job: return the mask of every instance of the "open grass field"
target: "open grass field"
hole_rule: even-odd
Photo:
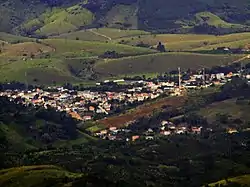
[[[41,54],[53,52],[53,48],[50,47],[45,45],[33,42],[23,42],[25,43],[21,43],[8,45],[7,44],[2,47],[2,51],[0,55],[0,56],[13,57],[20,57],[18,56],[28,57],[32,56],[34,57]]]
[[[100,34],[110,37],[112,40],[125,37],[138,36],[147,35],[151,33],[141,30],[126,30],[111,28],[100,28],[98,29],[94,29],[94,31]]]
[[[144,43],[153,46],[157,45],[159,41],[160,42],[164,43],[167,50],[175,51],[179,51],[202,50],[210,50],[219,47],[230,47],[234,48],[243,47],[249,44],[250,40],[249,42],[250,33],[238,33],[234,34],[231,34],[219,36],[210,35],[206,35],[184,34],[166,34],[152,35],[154,34],[148,35],[143,35],[139,37],[127,37],[120,39],[116,40],[119,42],[120,41],[128,45],[135,45],[140,43]]]
[[[95,71],[101,74],[105,77],[110,76],[117,76],[121,74],[124,75],[146,73],[161,73],[173,70],[175,70],[180,66],[183,70],[192,69],[200,69],[204,67],[211,67],[230,63],[240,58],[242,56],[216,55],[205,55],[189,53],[159,53],[161,54],[144,55],[140,56],[123,58],[121,59],[101,61],[95,65]]]
[[[28,42],[36,40],[31,38],[15,35],[13,35],[8,33],[0,32],[0,40],[4,41],[8,43],[13,43]]]
[[[102,54],[107,51],[115,51],[120,54],[125,55],[131,55],[131,56],[143,54],[155,53],[156,51],[150,49],[135,47],[125,45],[109,43],[94,42],[86,41],[73,40],[55,39],[47,39],[42,42],[43,43],[55,49],[55,54],[56,54],[69,57],[82,56],[97,56]]]
[[[239,24],[235,24],[227,22],[223,20],[218,16],[210,12],[202,12],[195,14],[195,18],[196,22],[198,22],[200,24],[207,23],[209,25],[222,28],[240,28],[244,27],[243,25]]]
[[[249,186],[250,184],[250,175],[244,175],[240,176],[231,178],[228,179],[228,183],[226,180],[222,180],[214,183],[212,183],[207,186],[211,187],[215,187],[221,185],[225,185],[231,182],[233,182],[239,184],[243,186]]]
[[[92,41],[96,41],[103,42],[107,41],[107,38],[103,36],[99,35],[95,34],[97,33],[92,32],[89,30],[80,30],[82,31],[78,31],[62,34],[58,36],[54,36],[54,38],[59,38],[73,40]]]
[[[207,118],[208,122],[212,123],[216,121],[217,118],[215,117],[219,114],[227,114],[233,118],[235,119],[237,118],[241,119],[250,120],[249,112],[250,110],[250,105],[246,104],[236,104],[236,99],[228,99],[230,100],[220,101],[222,102],[217,102],[207,106],[207,107],[201,109],[198,113],[199,114]]]
[[[114,78],[139,75],[147,75],[151,77],[164,72],[175,70],[180,67],[184,70],[189,69],[200,69],[204,67],[208,68],[219,65],[224,65],[235,62],[245,55],[226,55],[198,54],[197,51],[208,50],[221,46],[236,47],[240,47],[248,46],[249,42],[250,33],[243,33],[220,36],[204,35],[196,35],[190,34],[184,35],[172,34],[152,35],[144,31],[132,30],[124,30],[105,28],[74,32],[62,35],[58,38],[42,39],[35,41],[31,38],[15,36],[7,34],[6,37],[9,43],[1,43],[0,64],[1,81],[10,81],[15,80],[23,82],[27,80],[31,83],[47,84],[69,82],[75,83],[84,80],[89,80],[94,77],[102,80],[106,78]],[[122,44],[118,44],[119,40],[113,39],[125,36],[130,36],[121,39],[129,39],[133,42],[142,40],[153,45],[160,41],[164,42],[166,46],[178,51],[185,50],[191,51],[196,50],[196,53],[186,52],[178,52],[158,53],[153,49],[138,47],[134,47],[132,43],[128,45]],[[114,51],[127,57],[117,59],[100,59],[98,57],[107,51]],[[93,61],[87,68],[83,63],[78,63],[87,58]],[[24,42],[19,42],[15,43],[17,39],[27,40]],[[244,59],[243,63],[248,63],[249,59]],[[87,76],[92,73],[91,77]],[[25,71],[27,76],[25,78]]]
[[[167,105],[176,108],[181,106],[185,103],[186,99],[184,96],[180,96],[182,97],[173,97],[158,99],[158,100],[147,103],[129,111],[128,111],[124,114],[118,115],[120,116],[115,116],[109,117],[105,119],[99,120],[98,123],[107,127],[115,126],[116,127],[122,127],[135,120],[139,119],[139,118],[148,116],[152,115],[153,111],[159,109],[165,105]]]
[[[36,166],[26,166],[1,170],[0,171],[0,186],[3,187],[38,187],[51,186],[53,183],[53,186],[58,186],[58,185],[62,186],[65,182],[69,183],[72,181],[79,179],[84,175],[80,174],[72,173],[66,171],[59,167],[50,165],[38,165]]]
[[[0,63],[0,68],[1,76],[0,80],[4,82],[13,81],[17,81],[24,82],[29,81],[29,83],[51,84],[54,82],[59,82],[61,83],[70,81],[71,82],[79,81],[77,78],[73,77],[74,76],[70,73],[66,63],[59,59],[30,59],[26,61],[20,60],[18,60],[6,63]]]

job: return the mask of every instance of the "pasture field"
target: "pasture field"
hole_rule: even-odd
[[[55,39],[46,39],[41,42],[55,49],[55,54],[59,54],[60,55],[73,57],[78,56],[97,56],[102,54],[107,51],[115,51],[120,54],[125,55],[131,56],[143,54],[155,53],[156,51],[150,49],[137,47],[130,46],[118,44],[108,43],[97,42],[83,41],[75,40]]]
[[[159,43],[157,42],[161,42],[166,45],[165,46],[166,49],[172,51],[179,51],[202,50],[210,50],[219,47],[232,47],[234,48],[243,47],[249,44],[250,40],[249,42],[250,32],[245,32],[247,33],[240,33],[224,35],[219,36],[211,35],[184,34],[165,34],[153,35],[155,34],[147,35],[143,35],[139,37],[127,37],[120,39],[116,41],[121,42],[128,45],[136,45],[142,43],[147,44],[151,46],[155,46]]]
[[[94,29],[94,31],[100,34],[110,37],[112,40],[115,39],[126,37],[137,36],[147,35],[151,33],[141,30],[126,30],[111,28],[100,28],[98,29]]]
[[[0,40],[8,43],[15,43],[28,42],[35,41],[35,39],[21,36],[11,34],[2,32],[0,32]]]
[[[89,31],[91,30],[80,30],[82,31],[78,31],[62,34],[58,36],[54,36],[53,38],[59,38],[71,40],[75,40],[90,41],[96,41],[103,42],[107,41],[107,38],[103,36],[95,34],[96,33]]]
[[[98,62],[95,66],[95,71],[106,77],[109,76],[113,76],[115,77],[121,75],[139,74],[146,73],[161,73],[173,70],[175,70],[180,66],[183,70],[192,69],[200,69],[204,67],[211,67],[219,65],[224,65],[230,63],[235,60],[239,59],[242,56],[234,55],[206,55],[190,53],[159,53],[161,54],[144,55],[133,57],[128,57],[120,59],[102,61]]]
[[[17,81],[24,82],[29,81],[29,83],[50,84],[54,82],[74,82],[78,80],[79,81],[78,79],[72,76],[67,68],[66,62],[65,64],[64,62],[59,59],[34,59],[25,61],[21,60],[18,60],[14,61],[4,64],[0,64],[0,68],[1,76],[0,80],[3,82],[13,81]]]
[[[53,52],[53,48],[50,47],[45,45],[33,42],[25,42],[23,43],[12,44],[10,45],[7,44],[2,47],[2,51],[0,55],[0,56],[13,57],[18,57],[22,56],[25,57],[29,57],[33,56],[33,58],[38,55],[42,55],[41,54]]]

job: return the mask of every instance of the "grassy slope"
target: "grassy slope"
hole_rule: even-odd
[[[94,19],[94,15],[89,11],[85,9],[78,5],[76,5],[66,9],[56,8],[52,9],[51,11],[49,10],[37,18],[29,21],[25,23],[20,28],[26,31],[33,31],[37,34],[42,35],[56,35],[69,32],[78,29],[83,26],[86,25],[90,24]]]
[[[41,1],[29,1],[11,0],[4,0],[0,2],[0,16],[1,14],[0,23],[0,31],[7,32],[9,32],[13,30],[18,26],[25,20],[27,20],[40,14],[45,10],[45,4],[40,2]]]
[[[0,55],[1,56],[11,57],[24,56],[30,56],[35,55],[33,56],[39,55],[44,53],[48,53],[53,51],[53,48],[50,47],[45,45],[33,42],[23,42],[25,43],[21,43],[9,45],[5,45],[2,47],[2,51]]]
[[[151,33],[141,30],[125,30],[110,28],[101,28],[94,31],[96,31],[96,32],[107,36],[113,38],[111,39],[123,38],[121,37],[137,36],[146,35]]]
[[[61,54],[78,53],[83,55],[84,54],[88,56],[93,56],[100,55],[107,51],[113,51],[113,50],[121,54],[128,55],[135,55],[152,53],[156,52],[153,50],[144,48],[134,47],[129,46],[125,45],[110,43],[93,42],[87,41],[72,40],[56,39],[48,39],[43,41],[43,43],[44,43],[55,48],[56,52],[57,53]]]
[[[249,186],[250,182],[250,175],[244,175],[236,177],[232,178],[229,178],[228,181],[231,182],[237,183],[241,185],[245,185]],[[227,183],[227,181],[226,180],[222,180],[214,183],[209,184],[210,187],[214,187],[218,185],[226,185]]]
[[[41,84],[46,84],[50,83],[51,85],[53,81],[59,82],[76,81],[78,80],[72,76],[67,68],[66,64],[64,64],[62,60],[58,59],[32,59],[34,60],[29,60],[25,61],[19,60],[5,64],[1,65],[1,70],[0,68],[1,76],[1,81],[11,81],[15,80],[23,82],[25,82],[27,79],[30,83],[36,81],[33,79],[37,79],[37,81]],[[27,77],[25,77],[25,72],[27,73]]]
[[[25,166],[16,168],[12,168],[3,170],[0,170],[0,186],[3,187],[33,187],[52,186],[56,186],[64,184],[67,178],[67,183],[79,179],[84,175],[73,173],[71,173],[66,171],[61,168],[55,166],[47,165],[41,165],[39,166]]]
[[[197,21],[199,25],[200,24],[207,23],[209,25],[222,28],[241,28],[244,26],[240,24],[235,24],[229,23],[223,20],[218,16],[210,12],[200,12],[195,15],[196,23]]]
[[[219,47],[224,46],[235,47],[235,48],[244,46],[250,43],[249,39],[250,33],[238,33],[236,34],[232,34],[219,36],[210,35],[206,35],[184,34],[171,34],[149,35],[145,35],[138,37],[127,37],[117,40],[119,41],[123,40],[126,44],[131,45],[135,45],[142,42],[149,45],[154,46],[160,41],[165,44],[167,50],[182,50],[180,51],[186,50],[208,50]]]
[[[106,76],[110,76],[111,75],[116,76],[120,74],[130,74],[145,73],[164,72],[176,69],[180,67],[183,69],[189,69],[187,68],[195,69],[199,69],[203,67],[210,67],[215,66],[221,64],[221,65],[229,63],[239,58],[239,56],[217,55],[206,55],[187,53],[162,53],[160,54],[145,55],[134,57],[130,57],[121,59],[101,61],[95,66],[95,70],[100,73]]]
[[[55,39],[49,39],[45,40],[42,40],[41,43],[35,43],[29,42],[4,46],[2,53],[0,57],[0,63],[1,81],[10,81],[15,80],[25,82],[27,79],[30,83],[36,81],[41,84],[51,84],[55,82],[61,83],[70,81],[71,82],[77,82],[81,80],[75,77],[74,73],[71,72],[70,66],[78,71],[82,69],[86,68],[85,64],[81,62],[81,58],[88,57],[95,57],[102,54],[108,50],[112,51],[113,50],[125,55],[135,55],[152,53],[156,52],[154,50],[139,48],[123,45],[110,43],[90,42],[73,40]],[[78,58],[80,59],[73,62],[69,60],[65,60],[66,57],[70,58],[71,57]],[[50,56],[46,58],[44,57],[36,57],[36,55],[45,55],[45,53],[49,54]],[[28,55],[26,61],[22,60],[24,54]],[[29,59],[32,54],[37,58],[34,59]],[[25,79],[25,72],[27,73],[27,77]]]
[[[107,38],[115,39],[132,36],[138,36],[150,34],[148,32],[140,30],[123,30],[112,28],[100,28],[98,29],[84,30],[78,31],[62,34],[58,36],[55,36],[55,38],[61,38],[75,40],[77,39],[85,41],[100,41],[104,42],[110,39]]]
[[[94,33],[87,30],[85,31],[86,30],[82,30],[80,31],[72,32],[64,34],[58,35],[60,36],[56,36],[53,38],[59,38],[73,40],[80,39],[78,40],[89,41],[96,41],[103,42],[107,41],[107,38],[106,38],[102,36],[97,35]]]
[[[238,118],[248,120],[250,120],[249,112],[250,106],[246,104],[247,105],[242,105],[236,104],[236,99],[231,99],[220,102],[214,103],[202,109],[198,112],[200,115],[205,116],[208,120],[208,121],[212,123],[213,122],[216,120],[216,115],[219,114],[227,114],[233,117],[234,118]]]
[[[132,26],[129,28],[134,28],[134,29],[138,28],[138,24],[137,11],[138,11],[136,5],[117,5],[113,7],[112,7],[110,11],[108,11],[105,17],[102,21],[110,27],[115,27],[119,28],[122,27],[121,24],[129,24]]]
[[[0,32],[0,40],[2,40],[9,43],[16,43],[23,42],[34,41],[34,39],[26,37],[14,35],[8,33]]]
[[[25,81],[25,72],[27,72],[27,79],[32,82],[36,79],[41,83],[63,82],[67,81],[74,82],[80,81],[80,79],[75,77],[75,74],[70,71],[69,66],[75,66],[77,71],[86,68],[84,64],[77,62],[72,63],[68,58],[77,58],[82,59],[88,57],[94,58],[108,50],[114,50],[121,54],[135,56],[118,59],[100,61],[96,64],[95,69],[102,77],[125,75],[146,74],[159,73],[175,69],[179,66],[184,69],[191,68],[211,67],[220,64],[225,64],[233,61],[239,58],[239,56],[213,55],[203,55],[187,53],[177,53],[149,54],[156,51],[145,48],[134,47],[127,45],[116,44],[117,40],[107,42],[96,42],[77,40],[54,39],[41,40],[41,43],[30,42],[26,42],[18,44],[5,44],[1,47],[0,62],[1,81],[8,81],[12,80]],[[204,35],[194,35],[190,34],[186,35],[171,35],[167,34],[161,35],[150,35],[146,33],[134,30],[132,31],[120,31],[116,29],[109,29],[103,28],[95,31],[116,38],[124,36],[141,34],[133,37],[126,37],[132,40],[130,44],[133,42],[142,40],[153,45],[160,41],[166,43],[167,48],[181,50],[206,50],[221,46],[239,47],[239,45],[243,46],[248,45],[250,33],[243,33],[220,36]],[[21,60],[24,53],[31,57],[32,53],[40,59],[28,59],[27,63]],[[95,34],[87,30],[87,34]],[[97,41],[102,36],[97,35]],[[49,54],[48,58],[42,56]],[[84,35],[86,31],[82,31]],[[87,72],[83,71],[84,75]],[[90,35],[94,38],[96,36]]]
[[[13,127],[2,124],[0,126],[0,131],[7,137],[8,143],[10,147],[8,148],[13,149],[17,150],[16,151],[20,150],[20,151],[28,149],[30,149],[34,148],[34,147],[27,143],[26,144],[26,139],[19,134]]]

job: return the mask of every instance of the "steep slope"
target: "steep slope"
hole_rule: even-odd
[[[64,33],[68,33],[68,32],[76,30],[82,27],[91,23],[93,22],[94,16],[91,12],[86,9],[85,9],[78,5],[76,5],[65,9],[59,8],[55,8],[46,10],[46,12],[39,16],[39,17],[26,22],[21,26],[20,30],[25,34],[30,34],[34,33],[38,35],[43,35],[47,36],[52,35],[58,35]]]
[[[3,187],[34,187],[57,186],[64,187],[89,186],[115,186],[114,182],[99,178],[98,176],[90,176],[82,174],[69,172],[59,167],[51,165],[40,165],[36,166],[26,166],[13,168],[2,170],[0,170],[0,186]]]
[[[228,180],[223,180],[213,183],[212,183],[207,186],[211,187],[222,186],[226,187],[233,186],[243,186],[247,187],[250,186],[250,175],[244,175],[236,177],[235,177],[227,179]]]
[[[5,0],[0,2],[0,12],[2,16],[0,20],[0,31],[13,32],[13,31],[28,35],[32,34],[41,35],[55,35],[80,29],[83,27],[110,27],[148,30],[160,32],[197,32],[197,25],[199,29],[203,28],[203,32],[218,33],[224,33],[244,31],[249,30],[249,21],[250,15],[249,11],[248,0],[241,0],[237,1],[233,0],[221,0],[217,1],[211,0],[189,0],[185,1],[179,0],[158,0],[154,1],[148,0],[90,0],[86,1],[76,0],[72,1],[66,0],[67,1],[58,0],[54,1],[50,0],[38,0],[30,2],[26,0],[25,1],[17,0]]]

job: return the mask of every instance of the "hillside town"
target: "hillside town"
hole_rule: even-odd
[[[123,84],[123,90],[111,91],[97,91],[85,90],[81,91],[77,90],[72,90],[62,87],[49,87],[45,90],[40,89],[38,88],[30,90],[4,90],[0,92],[0,96],[7,96],[9,99],[21,104],[28,105],[38,106],[46,108],[51,107],[58,111],[65,112],[80,121],[92,121],[104,118],[110,115],[116,115],[126,110],[137,106],[150,100],[156,99],[163,96],[179,96],[185,94],[190,89],[200,89],[218,85],[222,85],[231,80],[235,76],[243,76],[240,72],[230,72],[226,74],[221,72],[214,74],[207,74],[202,71],[187,78],[181,75],[180,70],[175,81],[171,81],[159,80],[155,81],[145,80],[128,80],[122,79],[113,81],[109,80],[100,83],[96,83],[96,87],[101,87],[104,85],[114,85]],[[185,126],[174,124],[168,121],[162,121],[159,125],[159,129],[157,133],[166,136],[173,134],[179,134],[190,133],[201,134],[202,127],[197,126],[188,128]],[[115,127],[111,127],[95,133],[93,135],[104,139],[115,140],[124,139],[133,141],[139,138],[139,135],[129,136],[130,132],[129,128],[119,129]],[[153,139],[155,133],[152,129],[148,129],[148,131],[144,133],[146,139]],[[250,74],[245,74],[244,77],[250,82]],[[207,130],[212,131],[212,128]]]

